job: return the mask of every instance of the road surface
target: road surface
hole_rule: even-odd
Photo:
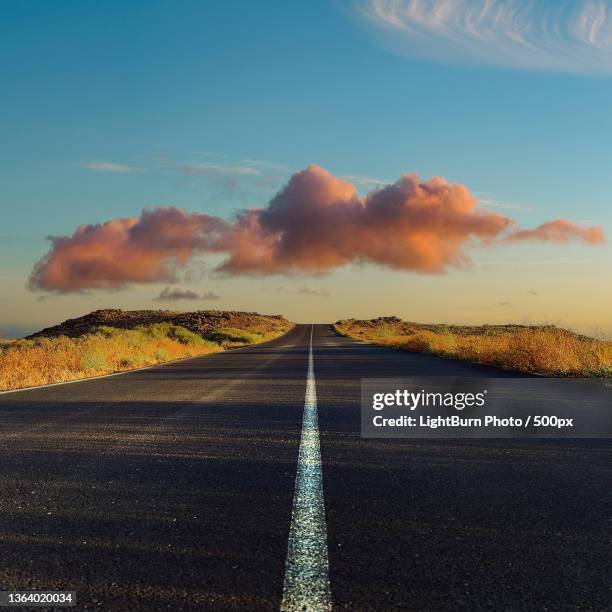
[[[311,326],[302,324],[274,342],[117,376],[0,396],[0,588],[77,590],[79,609],[122,610],[280,610],[288,568],[288,540],[299,519],[291,516],[295,492],[320,468],[325,546],[318,549],[328,584],[334,610],[612,610],[612,444],[607,441],[482,441],[364,440],[359,437],[360,377],[421,375],[500,376],[499,370],[356,343],[335,335],[328,325],[313,326],[312,355],[320,447],[320,465],[308,455],[302,477],[296,478],[307,387]]]

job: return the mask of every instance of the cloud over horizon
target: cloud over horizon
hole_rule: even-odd
[[[394,50],[407,55],[448,63],[497,65],[510,68],[582,74],[612,74],[612,6],[609,0],[559,0],[549,4],[527,0],[360,0],[355,3],[357,13],[385,34],[385,44]]]
[[[506,245],[531,240],[562,244],[571,240],[592,244],[604,243],[603,229],[595,227],[583,227],[559,218],[532,229],[520,229],[513,219],[497,212],[479,209],[475,198],[465,186],[437,177],[424,181],[414,174],[403,174],[395,183],[374,189],[362,198],[352,183],[338,178],[317,165],[311,165],[294,175],[264,208],[244,210],[232,221],[200,213],[191,213],[171,207],[142,210],[142,216],[111,220],[105,223],[78,227],[72,236],[50,237],[51,249],[34,267],[30,280],[30,289],[64,293],[95,289],[118,289],[134,283],[174,283],[192,259],[209,254],[225,255],[216,272],[227,275],[263,276],[277,274],[322,274],[350,264],[369,263],[392,269],[428,274],[441,274],[452,268],[466,267],[471,263],[465,249],[472,243]]]
[[[206,292],[202,294],[199,294],[189,289],[182,289],[178,287],[172,288],[170,286],[166,286],[154,299],[156,301],[170,301],[193,300],[215,300],[220,299],[220,296],[211,291]]]

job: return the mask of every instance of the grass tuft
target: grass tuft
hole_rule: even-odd
[[[406,322],[392,318],[364,321],[350,319],[337,322],[334,327],[338,333],[356,339],[408,351],[431,354],[490,365],[532,374],[537,373],[551,376],[612,377],[612,342],[583,336],[570,331],[550,326],[524,326],[508,325],[472,327],[466,326],[424,325]]]

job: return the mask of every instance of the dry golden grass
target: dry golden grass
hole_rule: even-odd
[[[413,324],[391,318],[368,321],[344,320],[334,325],[338,332],[352,338],[409,351],[426,353],[491,365],[523,372],[557,376],[612,376],[612,342],[594,339],[576,334],[570,331],[549,326],[488,326],[474,327]]]
[[[227,347],[262,342],[272,339],[281,333],[244,333],[238,338],[232,337],[232,330],[220,330],[219,341],[206,340],[201,336],[182,327],[168,323],[156,323],[129,329],[118,329],[110,327],[98,327],[90,333],[74,338],[63,336],[52,338],[44,337],[0,343],[0,391],[72,380],[123,371],[183,358],[221,351]]]

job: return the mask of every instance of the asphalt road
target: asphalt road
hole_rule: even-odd
[[[298,326],[275,342],[117,376],[0,396],[0,588],[5,589],[77,590],[79,609],[124,610],[278,610],[281,604],[308,366],[310,326]],[[423,375],[500,376],[497,370],[355,343],[335,335],[327,325],[314,327],[313,345],[331,592],[335,610],[612,610],[612,443],[601,440],[482,441],[367,440],[359,438],[360,377]]]

